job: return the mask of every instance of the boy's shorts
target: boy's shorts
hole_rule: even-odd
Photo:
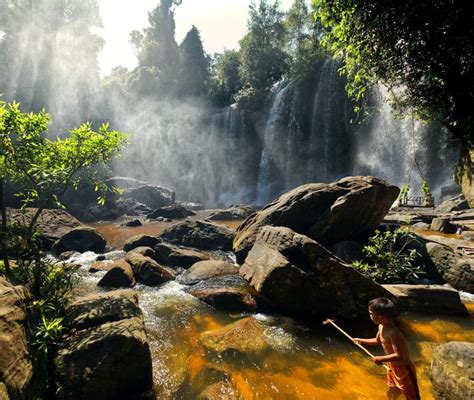
[[[417,381],[415,368],[412,362],[411,364],[404,366],[396,366],[389,362],[387,365],[390,369],[387,373],[387,385],[390,387],[396,387],[405,395],[408,400],[420,400],[420,396]]]

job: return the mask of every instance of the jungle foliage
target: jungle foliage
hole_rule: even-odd
[[[420,120],[440,122],[464,142],[472,145],[474,128],[472,111],[474,107],[472,79],[474,59],[474,47],[472,3],[448,0],[432,1],[314,0],[315,19],[320,22],[323,46],[335,56],[343,59],[343,66],[341,70],[347,77],[347,89],[350,94],[363,103],[373,82],[380,82],[387,86],[392,95],[393,105],[399,113],[414,112]]]

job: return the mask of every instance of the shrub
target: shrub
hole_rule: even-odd
[[[365,255],[365,259],[361,261],[355,261],[351,264],[364,275],[379,283],[405,283],[417,279],[425,273],[421,267],[414,265],[414,261],[420,256],[416,249],[407,250],[408,245],[416,241],[416,237],[408,229],[397,228],[393,232],[389,231],[382,232],[376,229],[374,237],[369,238],[369,244],[363,247],[363,251]]]

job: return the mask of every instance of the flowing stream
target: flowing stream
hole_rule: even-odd
[[[333,399],[344,400],[367,399],[385,399],[384,369],[373,364],[370,359],[338,332],[329,326],[309,329],[286,317],[275,315],[233,315],[216,310],[186,293],[183,285],[173,281],[158,287],[136,286],[144,316],[153,359],[155,389],[158,399],[194,399],[205,389],[212,385],[221,399]],[[409,340],[411,355],[417,368],[422,399],[434,399],[429,374],[432,352],[436,345],[443,342],[472,340],[472,319],[410,313],[403,316],[401,327]],[[242,353],[231,351],[216,353],[205,348],[200,341],[201,334],[224,326],[246,317],[254,318],[265,327],[262,334],[266,346],[262,351]],[[162,229],[163,225],[112,229],[113,224],[104,224],[96,226],[106,236],[107,240],[120,246],[126,235],[141,233],[140,228],[152,234]],[[96,259],[96,254],[88,252],[75,261],[83,265],[78,272],[81,277],[81,284],[77,291],[84,293],[99,290],[95,285],[103,273],[90,274],[87,265]],[[363,323],[346,324],[342,327],[355,337],[368,337],[375,334],[376,326],[368,322]],[[471,296],[466,303],[472,314],[474,310],[474,300]],[[123,257],[123,252],[106,253],[107,258]],[[244,340],[255,341],[263,338],[246,336],[244,332]]]

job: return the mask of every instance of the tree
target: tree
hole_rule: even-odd
[[[286,35],[286,49],[291,58],[289,69],[290,70],[289,77],[295,79],[304,78],[313,71],[317,61],[321,60],[323,56],[323,52],[319,43],[319,39],[318,35],[320,30],[317,23],[309,9],[306,0],[295,0],[288,12],[284,20],[285,31]]]
[[[209,76],[209,62],[204,50],[198,29],[193,25],[179,47],[180,62],[179,75],[179,92],[181,95],[194,96],[202,96],[208,92]]]
[[[386,85],[394,95],[394,107],[401,112],[414,111],[421,120],[440,122],[458,137],[465,147],[472,147],[474,127],[473,122],[472,68],[474,61],[474,45],[472,13],[472,5],[468,2],[447,0],[429,1],[405,1],[389,2],[370,0],[314,0],[315,14],[324,27],[323,42],[333,54],[343,59],[343,72],[347,75],[347,91],[358,100],[364,100],[371,84],[378,81]]]
[[[287,55],[283,50],[284,28],[282,20],[284,14],[280,11],[278,0],[274,4],[270,4],[265,0],[260,0],[258,7],[254,1],[249,8],[248,32],[240,42],[241,49],[240,52],[241,58],[240,75],[244,88],[251,88],[257,90],[266,89],[281,78],[287,67]]]
[[[101,204],[105,201],[104,194],[108,187],[98,178],[96,167],[107,164],[111,159],[118,156],[126,141],[126,135],[108,128],[107,124],[102,125],[98,131],[93,131],[90,122],[70,131],[68,138],[51,140],[47,138],[47,130],[51,117],[44,111],[26,114],[20,111],[19,103],[12,102],[7,107],[4,103],[0,104],[0,189],[5,181],[12,181],[19,189],[17,194],[22,200],[24,207],[34,204],[37,208],[25,231],[25,244],[39,258],[35,244],[32,239],[36,223],[42,211],[48,207],[61,207],[61,198],[69,187],[77,187],[81,181],[95,182],[96,188],[99,194],[98,200]],[[2,249],[6,269],[9,268],[5,242],[6,236],[6,213],[2,201]],[[4,194],[0,192],[0,199]]]
[[[215,54],[213,62],[211,86],[210,90],[212,99],[217,106],[226,106],[233,103],[235,100],[235,96],[242,87],[239,71],[240,69],[240,53],[234,50],[225,50],[222,54]]]
[[[174,7],[180,4],[181,0],[161,0],[160,5],[150,12],[148,18],[151,26],[143,30],[143,34],[137,31],[130,32],[130,40],[134,46],[138,55],[139,64],[139,68],[154,68],[143,76],[153,74],[154,79],[158,77],[161,81],[161,85],[165,92],[172,93],[176,87],[177,81],[177,73],[179,66],[179,50],[175,38]],[[146,87],[146,81],[142,86]],[[156,75],[151,72],[157,71]]]

